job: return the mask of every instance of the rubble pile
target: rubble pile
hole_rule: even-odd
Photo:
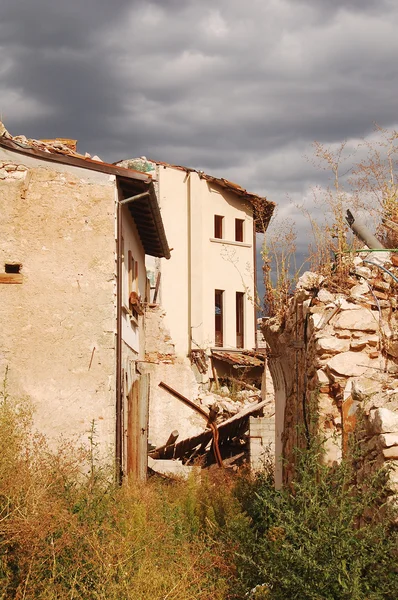
[[[342,282],[329,281],[318,274],[307,272],[299,280],[295,294],[290,303],[283,324],[275,319],[265,319],[263,331],[271,349],[272,360],[281,362],[284,375],[286,402],[283,446],[285,458],[290,456],[297,441],[297,425],[303,425],[307,438],[314,429],[314,415],[326,439],[326,461],[330,464],[341,459],[342,454],[347,450],[349,435],[356,427],[361,429],[363,454],[359,474],[380,465],[387,459],[393,468],[392,484],[398,485],[398,321],[397,302],[398,280],[398,256],[386,251],[378,252],[362,252],[352,260],[349,276]],[[282,356],[283,347],[287,350]]]

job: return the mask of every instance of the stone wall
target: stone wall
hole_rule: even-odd
[[[115,180],[107,175],[64,165],[57,165],[2,149],[0,153],[0,279],[0,367],[1,379],[8,367],[8,392],[13,396],[29,398],[34,405],[36,426],[51,438],[81,436],[87,440],[91,424],[94,419],[102,453],[112,455],[115,433],[114,398],[115,394]],[[7,278],[9,264],[19,266],[20,274]]]
[[[250,463],[251,468],[255,471],[263,470],[269,460],[274,464],[275,454],[275,416],[270,417],[250,417],[249,422]]]
[[[397,283],[398,271],[396,257],[384,252],[355,257],[346,280],[326,279],[314,273],[306,273],[301,277],[282,321],[274,318],[264,320],[263,331],[269,347],[269,365],[274,381],[276,401],[276,453],[287,460],[283,475],[285,481],[289,480],[294,469],[293,448],[305,446],[316,431],[322,431],[325,441],[325,461],[329,464],[339,461],[348,448],[349,435],[361,424],[360,441],[363,453],[360,471],[371,469],[387,460],[393,468],[392,482],[398,483],[398,354]],[[282,480],[282,472],[279,466],[279,484]]]

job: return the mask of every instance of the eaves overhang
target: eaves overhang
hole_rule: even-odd
[[[128,208],[136,224],[138,232],[146,254],[157,257],[170,258],[170,252],[156,195],[151,176],[137,171],[81,156],[76,156],[63,152],[42,150],[38,148],[0,135],[0,147],[22,155],[46,161],[90,170],[115,176],[123,199],[145,192],[147,193],[138,200],[128,204]]]
[[[130,179],[120,176],[118,178],[119,190],[123,199],[135,223],[143,246],[146,254],[151,256],[170,259],[170,252],[158,202],[154,186],[152,181],[147,184],[141,185],[136,182],[133,183]]]

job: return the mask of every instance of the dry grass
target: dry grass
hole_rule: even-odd
[[[229,581],[233,574],[217,545],[206,533],[215,517],[208,512],[204,485],[196,482],[167,484],[155,480],[146,485],[114,486],[110,474],[91,463],[90,451],[66,445],[56,453],[50,451],[44,438],[32,432],[31,413],[24,402],[14,402],[3,393],[0,409],[0,599],[85,599],[184,600],[188,599],[205,600],[226,598]]]

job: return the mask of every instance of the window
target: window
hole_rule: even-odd
[[[244,348],[244,298],[245,294],[241,292],[236,292],[236,348]]]
[[[242,242],[244,241],[244,220],[240,219],[235,219],[235,241]]]
[[[220,290],[215,290],[215,347],[222,347],[223,345],[223,294],[224,292]]]
[[[134,260],[133,256],[131,251],[129,249],[128,254],[128,285],[129,307],[131,311],[131,315],[133,319],[138,320],[139,314],[143,314],[140,311],[140,304],[138,291],[138,262]]]
[[[5,273],[12,274],[19,274],[21,270],[22,265],[19,263],[6,263],[5,266]]]
[[[214,218],[214,238],[221,239],[223,238],[223,221],[224,217],[223,216],[215,215]]]

